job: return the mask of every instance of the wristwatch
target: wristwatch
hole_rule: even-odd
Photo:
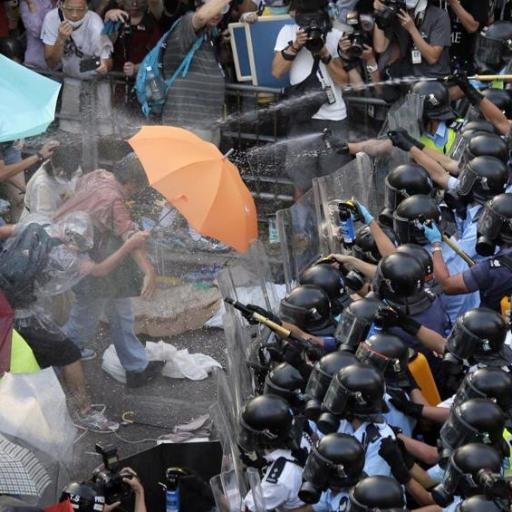
[[[368,64],[366,65],[366,69],[369,74],[371,74],[377,71],[378,70],[378,66],[375,62],[375,64]]]

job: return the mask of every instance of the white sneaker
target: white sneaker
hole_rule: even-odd
[[[89,411],[85,414],[77,413],[76,418],[75,426],[97,433],[111,433],[116,432],[119,428],[119,423],[110,420],[104,415],[106,406],[101,404],[92,405]]]

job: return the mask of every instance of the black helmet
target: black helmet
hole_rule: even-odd
[[[305,384],[304,380],[300,372],[295,367],[285,362],[278,365],[269,372],[265,379],[264,394],[272,394],[280,396],[287,400],[290,405],[296,405],[303,402],[304,397],[302,392]]]
[[[455,450],[451,456],[449,463],[443,476],[443,481],[432,490],[432,496],[435,502],[442,507],[447,507],[453,500],[454,495],[465,497],[483,493],[487,487],[488,476],[494,475],[499,478],[501,471],[502,457],[498,451],[492,447],[484,444],[476,443],[469,443]]]
[[[503,430],[505,426],[505,415],[499,406],[490,399],[482,398],[472,398],[452,408],[450,415],[440,430],[440,456],[442,460],[446,460],[455,449],[468,443],[473,442],[478,442],[501,447],[503,442]]]
[[[421,263],[415,257],[402,253],[396,252],[382,259],[378,265],[373,284],[375,293],[382,299],[388,299],[394,302],[400,299],[406,299],[414,296],[422,290],[425,280],[424,269]]]
[[[359,361],[371,364],[384,375],[385,379],[391,383],[396,383],[403,382],[410,385],[407,373],[409,358],[409,349],[399,336],[382,331],[371,336],[365,341],[360,343],[355,355]]]
[[[420,245],[412,243],[401,244],[397,249],[397,252],[407,254],[414,257],[420,262],[424,269],[425,275],[425,280],[428,281],[432,279],[434,270],[433,267],[433,262],[431,254],[423,247]]]
[[[477,37],[474,53],[474,62],[479,73],[495,73],[499,72],[509,59],[512,48],[512,23],[507,21],[495,21],[497,22],[483,28]]]
[[[429,243],[421,227],[425,222],[430,221],[438,223],[440,218],[440,211],[437,203],[434,198],[430,196],[417,194],[404,199],[398,206],[393,214],[393,222],[394,230],[402,244],[411,242],[421,245],[427,245]]]
[[[332,380],[322,403],[323,412],[318,419],[317,424],[320,431],[325,434],[337,431],[340,418],[358,418],[366,420],[374,420],[387,410],[383,399],[385,390],[383,377],[372,365],[357,363],[346,367],[339,371]]]
[[[503,112],[508,119],[512,118],[512,99],[509,91],[502,89],[490,88],[483,91],[483,95]]]
[[[354,256],[359,259],[372,264],[377,264],[381,257],[381,256],[376,243],[369,226],[365,225],[358,228],[352,250]],[[383,225],[380,227],[392,242],[397,242],[396,236],[390,227]]]
[[[402,486],[393,478],[385,476],[370,476],[363,479],[354,486],[349,493],[350,505],[349,512],[372,512],[376,511],[387,512],[402,512],[407,511],[406,500]]]
[[[481,201],[487,201],[496,195],[504,192],[508,179],[508,171],[507,167],[503,162],[496,158],[491,156],[480,156],[472,159],[464,166],[459,177],[458,193],[461,197]]]
[[[382,306],[382,302],[376,298],[374,294],[369,294],[363,299],[352,302],[344,311],[341,319],[336,329],[334,336],[339,345],[339,349],[355,352],[358,344],[369,336],[375,332],[374,320],[379,307]]]
[[[364,467],[365,457],[363,446],[354,436],[340,433],[333,433],[327,435],[317,442],[308,456],[302,476],[303,482],[298,494],[300,499],[307,504],[318,503],[321,493],[332,487],[337,488],[349,488],[356,484],[360,478]]]
[[[485,208],[483,213],[478,220],[477,229],[477,237],[476,250],[479,255],[486,256],[490,256],[494,254],[497,245],[508,245],[512,244],[512,193],[504,193],[496,196],[485,204]]]
[[[280,315],[283,320],[294,324],[304,331],[312,333],[312,332],[326,328],[328,325],[333,323],[329,298],[326,292],[322,289],[316,286],[308,285],[301,285],[292,290],[286,297],[281,300],[280,307]]]
[[[447,339],[445,359],[451,362],[454,358],[458,360],[478,360],[483,357],[500,353],[503,347],[505,340],[507,327],[505,322],[499,313],[489,308],[480,307],[471,309],[467,311],[462,315],[458,317],[454,326],[450,334]]]
[[[503,512],[508,509],[507,507],[503,508],[497,501],[490,497],[483,495],[475,495],[466,499],[458,504],[454,512]]]
[[[424,97],[423,108],[423,119],[430,120],[449,121],[456,118],[456,114],[452,109],[450,105],[450,98],[448,88],[442,83],[438,81],[418,81],[412,88],[412,92],[420,96]]]
[[[512,419],[512,375],[500,368],[496,367],[483,367],[467,374],[458,389],[454,399],[454,407],[472,398],[486,398],[494,400],[508,417]]]
[[[508,148],[507,144],[503,138],[496,134],[484,132],[473,132],[463,153],[459,166],[460,168],[464,168],[466,164],[475,158],[481,156],[489,156],[494,157],[505,163],[508,161]]]
[[[379,216],[379,221],[389,226],[393,226],[393,213],[400,202],[406,198],[418,194],[427,195],[431,195],[434,189],[434,186],[430,176],[422,166],[412,163],[408,163],[396,167],[389,172],[385,179],[385,207]]]
[[[239,420],[239,432],[238,445],[245,451],[249,452],[256,451],[261,448],[286,448],[290,440],[293,422],[293,414],[287,401],[283,398],[277,395],[265,394],[252,399],[246,403],[241,413]]]
[[[461,130],[462,134],[478,132],[497,133],[496,129],[493,124],[485,120],[475,120],[469,122],[465,124]]]
[[[62,502],[68,500],[70,501],[72,509],[81,512],[95,512],[98,510],[103,510],[105,503],[105,498],[103,494],[99,492],[97,488],[93,484],[85,482],[72,482],[65,487],[62,493],[59,501]]]
[[[346,291],[342,275],[339,271],[330,264],[315,264],[304,271],[299,280],[301,285],[310,285],[315,286],[321,289],[327,294],[332,307],[338,305],[332,312],[335,316],[341,312],[341,308],[339,307],[339,302],[342,296],[346,295]]]
[[[316,419],[321,411],[321,404],[333,377],[337,373],[343,368],[357,362],[355,355],[346,351],[337,351],[326,355],[316,362],[314,367],[309,377],[305,393],[307,401],[305,408],[305,412],[308,418]]]

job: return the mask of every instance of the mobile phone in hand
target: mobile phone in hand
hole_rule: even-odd
[[[79,71],[83,73],[84,72],[95,70],[99,67],[101,63],[101,59],[98,57],[94,57],[90,58],[86,58],[81,60],[79,66]]]

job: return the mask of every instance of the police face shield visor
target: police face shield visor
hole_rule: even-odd
[[[311,373],[306,386],[305,393],[307,399],[315,399],[321,401],[324,397],[327,390],[332,379],[332,377],[324,373],[321,369],[317,362]]]
[[[400,190],[394,187],[390,184],[387,175],[385,181],[385,198],[384,202],[385,208],[391,212],[395,212],[396,208],[401,201],[406,196],[404,193],[405,191]]]
[[[365,339],[372,323],[371,321],[363,318],[360,318],[356,316],[348,310],[345,310],[342,314],[341,320],[336,329],[334,336],[343,348],[348,350],[355,351],[358,344]]]
[[[453,409],[466,401],[470,399],[479,398],[487,398],[487,396],[483,393],[474,387],[471,380],[471,374],[468,374],[464,379],[460,385],[454,398],[453,405]]]
[[[261,448],[278,440],[279,436],[266,429],[261,431],[256,430],[251,427],[240,417],[239,429],[237,443],[242,450],[246,452],[254,452],[260,450]]]
[[[291,304],[284,298],[280,304],[280,315],[282,320],[287,321],[296,325],[301,328],[307,328],[310,322],[318,322],[322,318],[316,308],[309,308],[309,309]]]
[[[354,494],[354,489],[351,489],[349,496],[350,504],[348,508],[348,512],[407,512],[408,510],[406,506],[400,507],[385,508],[368,506],[358,501]],[[407,502],[405,496],[403,496],[403,503]]]
[[[341,383],[336,375],[332,380],[323,400],[322,409],[327,411],[336,416],[341,416],[345,412],[348,401],[351,394],[349,390]]]
[[[434,488],[432,492],[432,497],[437,504],[442,507],[446,507],[453,502],[453,496],[460,492],[459,485],[462,481],[468,477],[472,481],[471,475],[464,475],[455,463],[451,457],[444,474],[441,483]]]
[[[478,221],[477,228],[477,232],[478,238],[476,248],[478,253],[480,254],[484,252],[486,256],[491,255],[494,253],[496,242],[500,236],[507,238],[507,234],[512,233],[512,220],[504,217],[486,205],[484,210]]]
[[[360,362],[367,363],[374,367],[382,374],[398,374],[403,370],[399,360],[390,358],[371,349],[371,347],[365,342],[359,343],[359,345],[355,355]]]
[[[399,216],[396,211],[393,214],[393,229],[401,244],[408,243],[415,243],[419,245],[425,245],[429,244],[424,232],[422,224],[419,220],[412,220],[405,218]]]
[[[459,176],[459,182],[457,190],[459,195],[464,197],[469,195],[473,189],[473,188],[476,183],[480,178],[472,169],[470,164],[465,164],[463,169]]]
[[[460,320],[457,320],[447,340],[447,352],[453,355],[460,360],[467,360],[473,355],[477,346],[481,343],[481,339],[472,333],[464,326]]]
[[[497,71],[501,68],[506,47],[511,45],[509,41],[505,42],[498,40],[494,40],[486,37],[480,33],[477,37],[475,46],[474,55],[475,64],[480,72],[485,71]]]
[[[265,376],[264,390],[264,394],[274,394],[282,397],[286,399],[290,404],[295,406],[302,402],[304,398],[304,396],[299,388],[291,390],[277,385],[270,379],[270,375]]]

